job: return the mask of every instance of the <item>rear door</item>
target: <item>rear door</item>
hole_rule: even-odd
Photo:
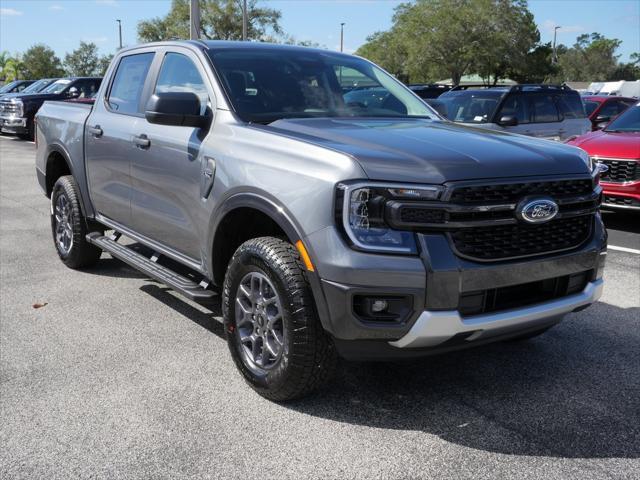
[[[133,141],[133,136],[142,117],[142,101],[147,77],[155,55],[153,51],[137,52],[121,57],[109,84],[105,89],[104,99],[97,100],[85,128],[85,150],[87,174],[90,194],[94,207],[99,214],[126,226],[130,226],[131,214],[131,205],[130,163],[133,154],[136,150]]]
[[[552,140],[559,140],[566,137],[566,130],[563,125],[561,116],[552,93],[536,93],[527,93],[530,100],[530,106],[531,122],[529,130],[529,135],[540,138]]]
[[[131,173],[132,187],[132,225],[136,231],[196,261],[201,258],[200,243],[203,225],[198,215],[203,212],[202,181],[206,167],[211,169],[215,166],[207,164],[214,161],[205,157],[203,153],[203,142],[209,130],[185,126],[158,125],[147,122],[145,118],[141,118],[135,129],[136,137],[146,140],[147,145],[138,147],[132,155]],[[173,47],[157,53],[159,70],[155,81],[150,89],[150,95],[157,92],[186,91],[195,93],[200,99],[202,114],[213,115],[213,93],[208,82],[205,68],[198,57],[188,49]]]

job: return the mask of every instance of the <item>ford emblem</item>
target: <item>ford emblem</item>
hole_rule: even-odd
[[[517,216],[526,222],[531,223],[543,223],[549,221],[555,217],[559,210],[558,206],[552,199],[535,199],[533,200],[525,200],[519,205],[516,211]]]

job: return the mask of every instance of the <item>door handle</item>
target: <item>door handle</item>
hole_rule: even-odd
[[[133,138],[133,142],[136,146],[137,147],[143,149],[147,149],[149,148],[151,143],[149,138],[148,138],[146,134],[140,134],[142,135],[134,136]]]
[[[100,137],[103,135],[103,131],[100,126],[101,125],[96,125],[94,126],[89,126],[88,129],[89,133],[95,137],[96,138]]]

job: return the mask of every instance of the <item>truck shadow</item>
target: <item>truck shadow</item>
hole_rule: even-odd
[[[640,225],[639,216],[636,212],[632,213],[623,211],[618,211],[602,210],[602,218],[607,228],[624,231],[631,233],[640,233]]]
[[[303,400],[287,403],[282,406],[305,414],[342,423],[391,430],[421,431],[466,447],[503,454],[576,458],[640,458],[640,308],[621,308],[604,303],[598,303],[586,311],[573,315],[544,335],[526,342],[499,343],[466,351],[399,363],[360,363],[342,362],[336,379],[324,389]],[[173,294],[169,288],[149,283],[139,289],[224,340],[220,302],[204,306],[192,304]]]
[[[500,343],[472,350],[400,364],[346,363],[329,389],[312,397],[286,406],[299,412],[340,422],[377,428],[399,430],[419,430],[466,447],[504,454],[581,458],[639,458],[640,452],[640,308],[621,309],[611,305],[600,303],[579,315],[572,316],[543,336],[527,342]],[[608,323],[605,329],[600,322],[615,320],[616,324]]]

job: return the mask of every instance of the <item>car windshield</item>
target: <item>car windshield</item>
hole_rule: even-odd
[[[71,80],[67,79],[61,79],[51,84],[51,85],[44,89],[42,93],[49,93],[56,94],[62,92],[71,82]]]
[[[497,90],[491,90],[475,90],[453,91],[447,92],[437,98],[440,106],[438,111],[444,115],[450,120],[455,122],[472,123],[485,123],[491,120],[494,114],[504,92]]]
[[[44,89],[47,86],[53,81],[49,79],[41,79],[30,85],[21,92],[22,93],[37,93]]]
[[[18,81],[14,81],[5,85],[0,88],[0,93],[7,93],[19,83]]]
[[[604,131],[609,132],[640,132],[640,103],[627,109],[604,128]]]
[[[285,118],[326,117],[403,117],[438,118],[437,114],[402,84],[382,70],[365,60],[351,56],[308,49],[294,50],[258,48],[248,49],[209,50],[209,54],[236,112],[242,120],[249,122],[268,123]]]

